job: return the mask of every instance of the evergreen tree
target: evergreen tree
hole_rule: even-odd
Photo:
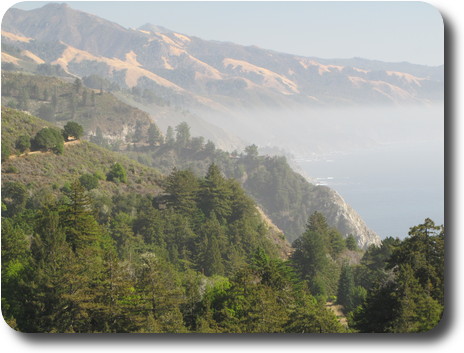
[[[190,141],[190,128],[186,122],[183,122],[178,125],[177,125],[175,129],[176,131],[176,143],[179,147],[183,148],[187,147]]]
[[[197,208],[196,202],[199,189],[199,183],[194,174],[190,171],[178,171],[175,169],[167,178],[165,184],[165,190],[166,194],[164,198],[166,205],[180,211],[182,214],[191,214],[195,212]]]
[[[127,183],[127,174],[125,169],[120,163],[116,162],[117,163],[114,163],[110,170],[107,174],[107,180],[110,181],[118,182]]]
[[[168,126],[166,133],[166,137],[165,141],[168,146],[172,146],[174,145],[176,141],[174,137],[174,131],[172,127],[170,126]]]
[[[354,293],[355,284],[354,283],[354,278],[353,273],[351,268],[348,264],[344,264],[342,267],[338,287],[337,300],[338,304],[343,305],[346,311],[351,311],[354,307],[354,301],[352,297]]]
[[[91,200],[87,194],[84,188],[79,181],[75,181],[71,186],[71,190],[68,196],[70,201],[62,211],[62,217],[67,241],[71,246],[72,250],[75,252],[92,246],[96,248],[98,246],[102,230],[96,221],[93,213]]]
[[[215,214],[218,220],[222,223],[231,215],[231,191],[226,179],[222,176],[218,166],[213,163],[208,169],[206,176],[203,181],[200,190],[200,207],[204,213],[208,216]]]
[[[157,126],[155,124],[151,123],[149,127],[147,132],[148,136],[148,142],[151,146],[155,146],[159,144],[163,144],[163,137]]]

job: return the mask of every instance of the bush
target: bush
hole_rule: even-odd
[[[10,151],[9,147],[4,144],[1,144],[1,160],[2,162],[7,161],[10,155]]]
[[[88,191],[94,189],[98,187],[98,179],[95,175],[89,174],[83,174],[79,179],[81,185]]]
[[[37,149],[52,150],[56,153],[61,154],[63,151],[64,146],[64,142],[62,134],[58,130],[51,128],[44,128],[39,131],[36,135],[33,140],[33,147]]]
[[[30,137],[26,135],[20,135],[16,141],[15,146],[17,150],[21,153],[23,153],[31,147]]]
[[[117,183],[120,182],[126,183],[127,181],[127,175],[126,171],[123,166],[119,163],[115,163],[111,168],[111,169],[107,174],[107,180],[112,181]]]

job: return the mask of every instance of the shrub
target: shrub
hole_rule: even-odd
[[[2,162],[7,161],[10,155],[10,151],[9,147],[4,144],[1,144],[1,160]]]
[[[81,185],[88,191],[94,189],[98,187],[98,179],[95,175],[91,174],[83,174],[79,179]]]
[[[21,153],[23,153],[27,150],[30,149],[31,145],[30,137],[26,135],[20,135],[16,141],[15,146],[17,150]]]
[[[117,183],[120,182],[126,183],[127,181],[127,175],[126,171],[123,166],[119,163],[115,163],[111,168],[111,169],[107,174],[107,180],[112,181]]]
[[[52,150],[59,154],[63,153],[64,143],[63,137],[59,130],[51,128],[44,128],[39,131],[36,135],[33,140],[33,147],[37,149]]]

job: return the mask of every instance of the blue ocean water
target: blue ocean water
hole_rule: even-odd
[[[316,160],[297,160],[300,167],[312,178],[318,183],[327,185],[336,190],[360,215],[371,229],[375,231],[382,239],[388,236],[404,238],[412,226],[422,223],[425,218],[431,218],[437,224],[444,224],[444,146],[443,141],[417,141],[385,144],[371,149],[360,150],[355,152],[334,154],[320,157]]]

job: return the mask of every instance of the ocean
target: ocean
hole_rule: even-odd
[[[402,238],[406,237],[410,227],[423,223],[425,218],[430,218],[437,224],[444,224],[444,141],[414,141],[392,143],[379,145],[374,148],[359,150],[347,153],[337,153],[320,156],[316,159],[300,159],[296,161],[305,173],[312,178],[314,183],[326,185],[334,189],[357,211],[368,226],[382,238],[390,236]]]

